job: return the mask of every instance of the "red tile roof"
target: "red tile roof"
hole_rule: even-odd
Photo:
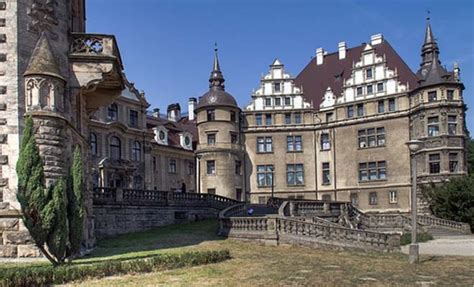
[[[310,102],[312,102],[315,109],[319,110],[321,102],[324,100],[324,95],[327,88],[331,87],[333,93],[337,96],[341,95],[342,91],[343,82],[350,78],[353,63],[360,61],[365,44],[365,42],[359,46],[347,49],[346,52],[346,58],[339,60],[338,52],[325,55],[322,65],[316,65],[316,58],[313,58],[309,63],[299,74],[295,80],[295,85],[303,88],[304,97]],[[417,79],[415,75],[407,65],[386,40],[380,44],[372,46],[379,57],[385,54],[388,67],[392,70],[398,69],[399,81],[403,84],[409,83],[409,91],[417,87]]]

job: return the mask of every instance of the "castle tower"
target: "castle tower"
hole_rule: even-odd
[[[243,174],[244,170],[243,165],[244,161],[241,135],[240,130],[240,115],[241,111],[232,95],[225,91],[224,82],[225,80],[221,72],[216,48],[213,67],[209,81],[209,91],[201,97],[195,109],[199,139],[199,143],[195,152],[198,159],[199,174],[198,185],[198,190],[202,193],[210,193],[240,200],[244,200]]]
[[[459,69],[455,62],[453,71],[447,71],[441,64],[439,57],[439,47],[428,19],[424,41],[421,52],[422,60],[417,75],[419,86],[410,93],[410,106],[411,110],[410,121],[410,138],[423,141],[424,147],[416,154],[418,179],[419,183],[440,182],[452,176],[466,175],[467,171],[465,156],[466,135],[465,118],[465,111],[462,92],[464,88],[459,75]],[[424,203],[419,202],[419,211],[426,211]]]

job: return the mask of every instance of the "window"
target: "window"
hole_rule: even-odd
[[[216,193],[216,189],[214,188],[208,188],[207,191],[208,195],[209,194],[215,195]]]
[[[272,125],[272,114],[266,114],[265,117],[265,123],[267,126]]]
[[[243,200],[242,199],[242,189],[238,188],[236,190],[236,199],[239,201]]]
[[[359,201],[358,196],[358,194],[356,193],[351,193],[350,196],[350,201],[352,205],[357,206],[358,206]]]
[[[153,171],[155,172],[157,169],[157,160],[155,156],[153,156],[152,161]]]
[[[207,121],[214,121],[215,119],[215,111],[214,109],[210,109],[208,110],[207,111]]]
[[[291,124],[291,113],[285,113],[285,124]]]
[[[117,121],[118,117],[118,108],[117,104],[113,104],[108,107],[107,115],[107,119],[110,121]]]
[[[379,127],[381,128],[372,128],[360,130],[358,132],[358,138],[359,148],[364,148],[380,146],[384,146],[386,142],[385,141],[385,131],[383,127]]]
[[[352,118],[354,115],[354,107],[352,106],[348,106],[347,109],[347,118]]]
[[[141,146],[140,142],[136,141],[134,141],[132,145],[132,160],[135,161],[140,161],[141,159]]]
[[[96,155],[98,154],[97,139],[97,135],[94,133],[90,133],[90,143],[91,153],[92,155]]]
[[[359,117],[364,116],[364,105],[362,104],[357,104],[357,116]]]
[[[389,99],[388,103],[389,107],[389,111],[392,112],[396,110],[395,99]]]
[[[384,83],[382,82],[378,83],[377,84],[377,92],[383,92],[384,90]]]
[[[333,114],[332,112],[328,112],[327,114],[326,112],[326,122],[330,122],[333,121]]]
[[[173,173],[173,174],[177,173],[177,164],[175,159],[170,159],[169,162],[169,167],[168,165],[169,170],[168,168],[169,173]]]
[[[191,161],[189,161],[188,164],[188,170],[187,174],[189,175],[193,175],[194,171],[194,163]]]
[[[238,142],[238,137],[236,133],[231,132],[230,135],[232,145],[233,144],[237,144]]]
[[[266,107],[271,106],[272,106],[272,102],[271,98],[265,98],[265,106],[268,106]]]
[[[430,174],[436,174],[440,173],[440,154],[430,154],[429,157],[429,168]]]
[[[369,69],[366,69],[366,79],[372,79],[373,77],[373,71],[370,67]]]
[[[458,168],[458,153],[449,153],[449,170],[451,173],[455,173],[459,171]]]
[[[378,201],[377,194],[377,192],[370,192],[369,195],[369,205],[377,205]]]
[[[274,83],[274,92],[281,92],[281,83]]]
[[[281,98],[275,98],[275,106],[281,106]]]
[[[287,151],[290,152],[302,151],[302,136],[287,136]]]
[[[290,106],[291,104],[291,97],[285,97],[285,106]]]
[[[439,117],[437,116],[433,117],[429,117],[428,120],[428,136],[431,137],[438,136],[439,134]]]
[[[237,119],[236,114],[236,113],[235,111],[231,111],[230,114],[230,119],[232,122],[236,122],[236,117]]]
[[[331,183],[330,172],[330,164],[329,162],[325,162],[323,163],[322,164],[322,184],[325,185],[329,185]]]
[[[235,161],[235,174],[237,175],[241,175],[241,169],[242,165],[241,161]]]
[[[384,161],[379,161],[377,162],[360,163],[359,166],[359,181],[363,181],[382,180],[386,179],[386,162]]]
[[[287,184],[290,185],[303,185],[304,183],[304,169],[303,164],[288,164],[287,167]]]
[[[363,88],[361,87],[357,87],[357,96],[359,96],[363,94]]]
[[[454,100],[454,90],[447,90],[447,100],[451,100],[450,101]]]
[[[273,183],[273,165],[257,165],[257,183],[259,187],[267,187],[272,185]]]
[[[331,201],[331,195],[329,194],[325,194],[323,195],[322,196],[322,201],[329,202]]]
[[[384,113],[385,111],[385,105],[383,100],[379,101],[378,102],[378,113]]]
[[[210,145],[215,145],[216,143],[216,134],[214,133],[210,133],[212,134],[207,134],[207,144]]]
[[[114,136],[110,138],[110,155],[112,159],[117,159],[115,160],[121,159],[121,143],[120,139]]]
[[[272,137],[257,137],[257,153],[269,153],[273,152],[272,145]]]
[[[142,189],[143,187],[143,181],[141,176],[139,175],[135,175],[133,178],[133,183],[134,189]]]
[[[328,133],[322,133],[321,136],[320,140],[321,150],[330,150],[331,148],[331,142],[330,137]]]
[[[129,115],[129,123],[131,127],[138,127],[138,112],[134,110],[130,110]]]
[[[429,102],[433,102],[437,100],[437,91],[430,91],[432,92],[428,92],[428,100]]]
[[[367,94],[369,95],[373,94],[373,85],[368,85],[367,88]]]
[[[166,134],[165,136],[165,132],[161,131],[159,131],[159,138],[161,141],[165,140]]]
[[[262,121],[262,114],[256,114],[256,124],[257,126],[261,126],[263,122]]]
[[[398,201],[397,191],[395,190],[390,190],[392,191],[388,191],[389,203],[392,204],[396,204]]]
[[[295,124],[301,124],[302,122],[302,120],[301,113],[296,113],[295,112],[294,117]]]
[[[207,168],[207,173],[208,175],[212,175],[216,174],[216,168],[215,161],[213,160],[208,160],[207,162],[206,160]]]
[[[448,115],[448,134],[450,135],[454,135],[456,134],[457,124],[457,117],[454,115]]]

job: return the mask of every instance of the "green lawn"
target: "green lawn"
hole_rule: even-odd
[[[201,221],[201,222],[165,227],[146,232],[127,235],[100,241],[98,246],[90,256],[74,261],[79,264],[96,261],[144,257],[161,253],[165,253],[204,250],[229,249],[233,258],[222,263],[144,274],[130,275],[78,282],[77,286],[154,286],[158,285],[173,286],[220,286],[255,285],[260,286],[283,285],[311,285],[340,286],[355,285],[376,286],[393,285],[398,286],[430,284],[446,286],[474,286],[474,258],[462,257],[445,257],[421,256],[422,263],[415,266],[407,264],[407,255],[370,252],[361,252],[315,249],[293,246],[267,246],[255,243],[232,240],[224,240],[216,235],[218,226],[217,221]]]

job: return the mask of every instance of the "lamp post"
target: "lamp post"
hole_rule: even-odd
[[[274,169],[272,166],[270,170],[271,170],[271,196],[273,200],[274,197]]]
[[[406,143],[410,152],[411,168],[411,179],[412,183],[411,194],[411,201],[412,205],[411,208],[412,218],[411,239],[411,243],[409,247],[409,263],[413,264],[418,262],[419,254],[419,247],[417,243],[417,181],[417,164],[415,156],[416,152],[422,148],[423,142],[416,140],[411,140]]]

